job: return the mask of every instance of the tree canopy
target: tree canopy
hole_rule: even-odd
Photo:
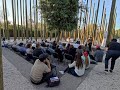
[[[78,1],[80,0],[40,0],[40,5],[41,13],[43,14],[43,18],[45,18],[46,23],[47,21],[48,27],[50,30],[55,30],[55,29],[59,30],[59,32],[62,30],[70,31],[75,29],[77,28],[77,24],[78,16],[77,18],[78,14]]]

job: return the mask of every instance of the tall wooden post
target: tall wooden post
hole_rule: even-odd
[[[27,0],[25,0],[25,6],[26,18],[26,30],[25,28],[26,32],[26,39],[30,38],[29,37],[28,32],[28,20],[27,16],[28,18],[27,14],[28,16],[27,12],[28,14],[27,9]]]
[[[12,8],[13,20],[13,30],[14,34],[13,32],[14,36],[14,40],[16,40],[17,36],[16,31],[16,11],[15,7],[16,9],[15,2],[14,0],[11,0],[12,4]]]
[[[38,13],[37,9],[38,11],[37,6],[37,0],[36,1],[36,5],[35,9],[36,7],[35,14],[36,12],[35,17],[35,39],[37,42],[38,32]]]
[[[112,23],[114,20],[114,13],[113,15],[116,5],[116,0],[112,0],[112,3],[110,15],[108,28],[108,34],[106,43],[108,44],[111,40],[113,37],[112,31],[113,27],[113,23]]]
[[[2,58],[2,54],[1,41],[1,29],[0,32],[0,90],[4,90],[3,83],[3,71]]]
[[[96,33],[97,27],[98,15],[100,3],[100,0],[98,0],[98,4],[96,14],[95,19],[95,23],[93,36],[94,40],[96,39]]]
[[[23,6],[22,4],[23,8],[23,38],[24,40],[26,35],[25,34],[25,14],[24,16],[25,12],[24,10],[25,8],[24,9],[25,4],[24,6],[25,0],[21,0],[23,1]]]
[[[20,35],[19,22],[19,6],[18,2],[19,4],[18,0],[17,1],[17,15],[18,25],[17,29],[18,33],[18,39],[20,39]]]
[[[6,25],[5,12],[5,4],[4,0],[2,0],[3,10],[3,16],[4,20],[3,33],[3,37],[6,37]]]
[[[21,1],[23,0],[20,0],[20,10],[21,22],[21,26],[20,30],[21,28],[21,33],[22,39],[23,41],[23,35],[24,37],[23,32],[23,22],[22,24],[23,20],[22,17],[23,19],[22,14],[22,2]]]
[[[32,8],[31,4],[31,0],[30,1],[30,36],[32,41],[32,15],[31,6]]]
[[[6,36],[9,41],[10,37],[9,39],[9,33],[8,24],[8,20],[7,9],[6,0],[4,0],[5,2],[5,15],[6,21],[5,19],[6,23]]]

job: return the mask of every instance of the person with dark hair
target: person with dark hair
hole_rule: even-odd
[[[108,72],[108,64],[110,57],[111,59],[111,66],[109,71],[112,73],[113,71],[116,59],[119,58],[120,54],[120,43],[117,42],[117,39],[112,39],[109,45],[108,46],[108,51],[106,52],[105,63],[105,72]]]
[[[18,45],[18,47],[17,48],[19,52],[23,55],[25,55],[26,51],[27,48],[26,48],[22,42]]]
[[[53,41],[52,46],[53,49],[56,49],[57,43],[56,41]]]
[[[38,42],[36,45],[36,49],[34,49],[33,54],[33,56],[40,57],[38,56],[44,53],[44,51],[41,47],[40,49],[40,44]]]
[[[75,57],[76,51],[76,50],[73,45],[70,45],[68,52],[68,54],[72,55],[73,59],[72,61],[71,59],[71,63],[72,63]]]
[[[32,53],[33,54],[32,44],[28,43],[30,44],[27,44],[26,54],[27,54],[26,60],[27,58],[28,62],[29,60],[33,59]]]
[[[63,62],[63,57],[62,52],[59,47],[58,45],[55,50],[56,53],[58,53],[58,57],[60,60],[60,62]]]
[[[91,36],[88,40],[88,46],[90,52],[92,49],[92,38]]]
[[[36,60],[31,70],[30,77],[32,83],[35,84],[40,84],[44,82],[48,81],[49,78],[53,76],[52,71],[51,73],[51,68],[50,61],[46,58],[49,56],[45,53],[43,54],[42,54],[38,57],[40,58]]]
[[[76,49],[76,52],[78,52],[82,54],[83,52],[81,45]]]
[[[96,50],[94,54],[95,61],[100,62],[102,62],[103,57],[104,53],[101,49],[100,46],[96,46]]]
[[[85,69],[85,64],[83,59],[81,58],[82,54],[81,53],[77,53],[76,56],[76,57],[75,61],[71,64],[68,65],[68,68],[65,69],[65,71],[58,71],[62,74],[65,74],[63,73],[67,72],[73,75],[74,76],[78,77],[84,75]]]

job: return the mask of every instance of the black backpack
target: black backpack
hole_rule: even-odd
[[[50,87],[58,86],[60,84],[60,80],[56,75],[55,77],[51,77],[47,82],[47,86]]]

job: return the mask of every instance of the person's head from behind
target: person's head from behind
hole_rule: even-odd
[[[32,42],[35,43],[35,41]]]
[[[72,46],[71,44],[69,48],[74,48],[73,44]]]
[[[83,54],[83,55],[85,58],[85,62],[86,68],[89,64],[88,55],[89,55],[87,51],[86,50]]]
[[[110,41],[114,42],[117,42],[117,39],[114,38]]]
[[[100,46],[98,44],[96,47],[96,50],[101,50]]]
[[[40,43],[37,43],[36,46],[36,48],[40,48]]]
[[[47,53],[42,53],[44,54],[39,55],[39,59],[40,61],[45,63],[46,59],[47,59],[48,55]]]
[[[68,43],[67,48],[71,47],[70,46],[70,43]]]
[[[83,62],[81,56],[83,55],[80,53],[75,54],[77,55],[76,58],[76,65],[78,69],[81,68],[83,68]]]
[[[82,49],[81,44],[78,48],[78,49]]]
[[[27,48],[32,48],[32,44],[28,43],[27,46]]]

